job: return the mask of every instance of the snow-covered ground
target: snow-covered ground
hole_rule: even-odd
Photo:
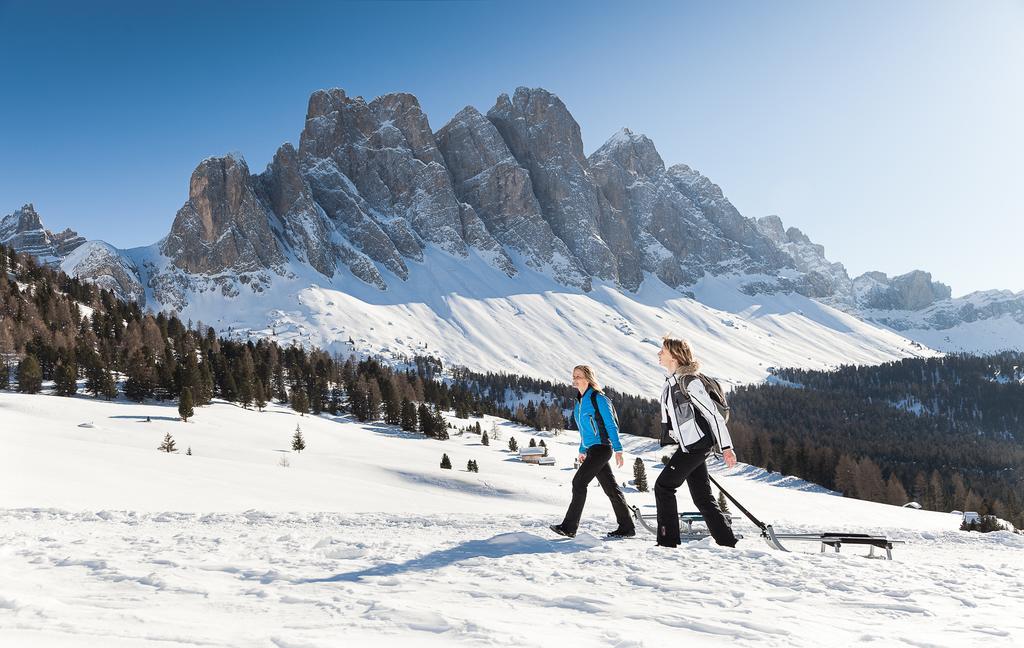
[[[189,423],[177,422],[175,407],[0,392],[0,646],[293,646],[384,645],[607,646],[707,645],[838,646],[872,642],[876,645],[950,646],[973,642],[1018,646],[1024,639],[1024,577],[1020,569],[1024,538],[1005,532],[982,535],[957,531],[959,517],[843,499],[799,480],[772,475],[748,466],[712,468],[723,485],[759,516],[785,531],[836,530],[885,533],[902,540],[893,562],[867,559],[857,548],[822,554],[809,544],[796,553],[774,552],[759,540],[752,523],[735,522],[745,537],[737,549],[719,548],[707,539],[673,550],[655,548],[651,537],[607,543],[599,539],[613,524],[608,503],[595,483],[577,539],[558,539],[546,529],[565,512],[577,439],[574,434],[532,433],[550,446],[556,467],[524,465],[506,449],[510,435],[525,446],[532,431],[492,418],[480,422],[486,431],[495,423],[501,436],[486,448],[471,433],[439,442],[379,425],[363,426],[343,418],[300,416],[273,405],[263,414],[223,403],[201,408]],[[661,449],[649,439],[626,437],[627,465],[615,473],[621,481],[632,480],[632,458],[642,456],[652,485],[660,468]],[[628,500],[653,512],[653,496],[629,488]],[[288,451],[297,422],[308,444],[302,454]],[[168,431],[183,452],[168,455],[155,450]],[[455,470],[439,469],[442,452],[450,456]],[[479,474],[465,472],[467,459],[479,462]],[[690,507],[684,488],[681,507]]]

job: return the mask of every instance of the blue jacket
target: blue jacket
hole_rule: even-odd
[[[588,388],[582,396],[577,396],[576,403],[574,407],[574,418],[581,437],[579,451],[582,455],[590,445],[610,444],[615,452],[623,451],[619,440],[617,418],[608,398],[602,393],[596,393],[596,399],[607,438],[602,440],[599,421],[594,411],[592,395],[593,391],[592,386]]]

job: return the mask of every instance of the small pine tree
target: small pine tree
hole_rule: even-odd
[[[727,500],[724,495],[723,491],[719,491],[719,494],[717,499],[719,508],[722,513],[726,514],[730,513],[730,511]]]
[[[292,442],[292,449],[297,452],[303,451],[306,447],[306,445],[300,427],[297,423],[293,437]]]
[[[481,444],[484,446],[489,446],[490,442],[487,432],[483,432],[481,436]]]
[[[186,455],[191,456],[192,454],[191,448],[190,446],[187,448]]]
[[[508,444],[508,447],[511,452],[518,452],[518,443],[514,437],[510,437]]]
[[[634,463],[634,482],[636,489],[640,492],[648,492],[648,486],[646,472],[644,464],[641,458],[637,457]]]
[[[540,447],[544,448],[544,455],[542,456],[547,457],[548,455],[548,448],[544,440],[542,440],[538,443]]]
[[[441,460],[440,465],[441,469],[451,469],[452,467],[451,461],[446,453],[444,453]]]
[[[5,390],[9,389],[10,383],[9,373],[9,369],[7,363],[0,357],[0,390]]]
[[[533,448],[537,447],[537,443],[535,439],[536,438],[531,437],[529,443],[529,447]]]
[[[500,431],[498,427],[496,422],[492,422],[491,430],[490,435],[490,439],[494,441],[500,441],[501,439]]]
[[[164,439],[162,443],[158,448],[158,450],[168,453],[177,452],[174,441],[170,433],[166,433]]]
[[[467,472],[475,472],[474,469],[474,460],[470,459],[467,463]]]
[[[194,415],[193,402],[193,398],[191,388],[184,387],[179,398],[178,412],[183,422],[185,422]]]

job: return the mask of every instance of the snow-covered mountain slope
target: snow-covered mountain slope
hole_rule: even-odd
[[[846,363],[874,364],[910,355],[932,355],[931,351],[898,335],[796,293],[747,295],[735,288],[744,278],[707,278],[694,287],[695,299],[684,296],[649,274],[636,293],[624,292],[607,283],[595,281],[590,292],[565,287],[514,259],[519,272],[512,278],[472,253],[463,259],[427,245],[422,262],[409,262],[409,276],[382,292],[342,272],[332,279],[314,275],[298,263],[291,266],[291,277],[274,277],[259,293],[242,286],[238,294],[225,298],[216,287],[189,295],[180,316],[240,335],[270,336],[283,343],[293,340],[340,352],[354,351],[398,359],[418,354],[433,354],[448,363],[483,371],[508,372],[564,382],[575,364],[593,364],[604,383],[629,392],[655,395],[664,377],[656,358],[661,336],[670,333],[690,338],[707,371],[734,385],[762,380],[771,366],[826,368]]]
[[[835,530],[883,533],[908,542],[896,548],[894,562],[867,560],[856,547],[822,554],[812,545],[790,554],[769,550],[742,517],[734,523],[745,538],[735,550],[703,540],[672,551],[653,547],[653,537],[609,543],[597,539],[613,524],[610,507],[595,483],[578,537],[559,541],[545,527],[561,518],[569,498],[576,435],[540,433],[558,462],[553,468],[522,464],[506,450],[509,435],[525,443],[530,433],[496,420],[501,436],[485,448],[474,434],[439,441],[340,419],[301,417],[273,405],[263,414],[216,402],[185,423],[176,420],[174,407],[0,392],[0,433],[7,466],[0,479],[0,644],[43,646],[327,646],[381,642],[407,645],[540,646],[654,646],[683,641],[698,645],[787,646],[847,645],[870,640],[893,646],[958,646],[967,641],[1014,645],[1024,639],[1019,561],[1024,540],[1007,532],[982,535],[957,531],[959,516],[842,499],[805,483],[741,465],[731,471],[712,465],[716,478],[757,515],[788,531]],[[661,449],[649,439],[626,437],[627,465],[614,471],[619,481],[632,479],[632,458],[642,456],[651,484],[660,470]],[[308,446],[301,454],[287,451],[296,424],[300,424]],[[653,496],[627,487],[629,502],[652,511]],[[169,431],[183,452],[168,455],[155,449]],[[455,470],[439,469],[442,452],[450,455]],[[465,472],[467,459],[478,461],[480,473]],[[681,509],[691,507],[685,488],[679,493]]]

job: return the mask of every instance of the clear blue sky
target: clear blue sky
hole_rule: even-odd
[[[780,215],[787,225],[798,226],[854,275],[870,269],[899,274],[920,267],[953,287],[954,295],[985,288],[1024,289],[1024,208],[1024,3],[1017,1],[969,2],[634,2],[626,3],[482,2],[73,2],[0,0],[0,216],[32,201],[51,230],[69,227],[124,248],[152,243],[164,235],[187,195],[189,175],[202,158],[239,150],[257,173],[283,141],[297,142],[310,92],[334,85],[368,98],[394,90],[417,94],[435,130],[467,103],[486,111],[499,93],[524,85],[545,87],[561,96],[580,124],[588,154],[623,125],[652,137],[667,164],[687,163],[715,180],[745,216]]]

